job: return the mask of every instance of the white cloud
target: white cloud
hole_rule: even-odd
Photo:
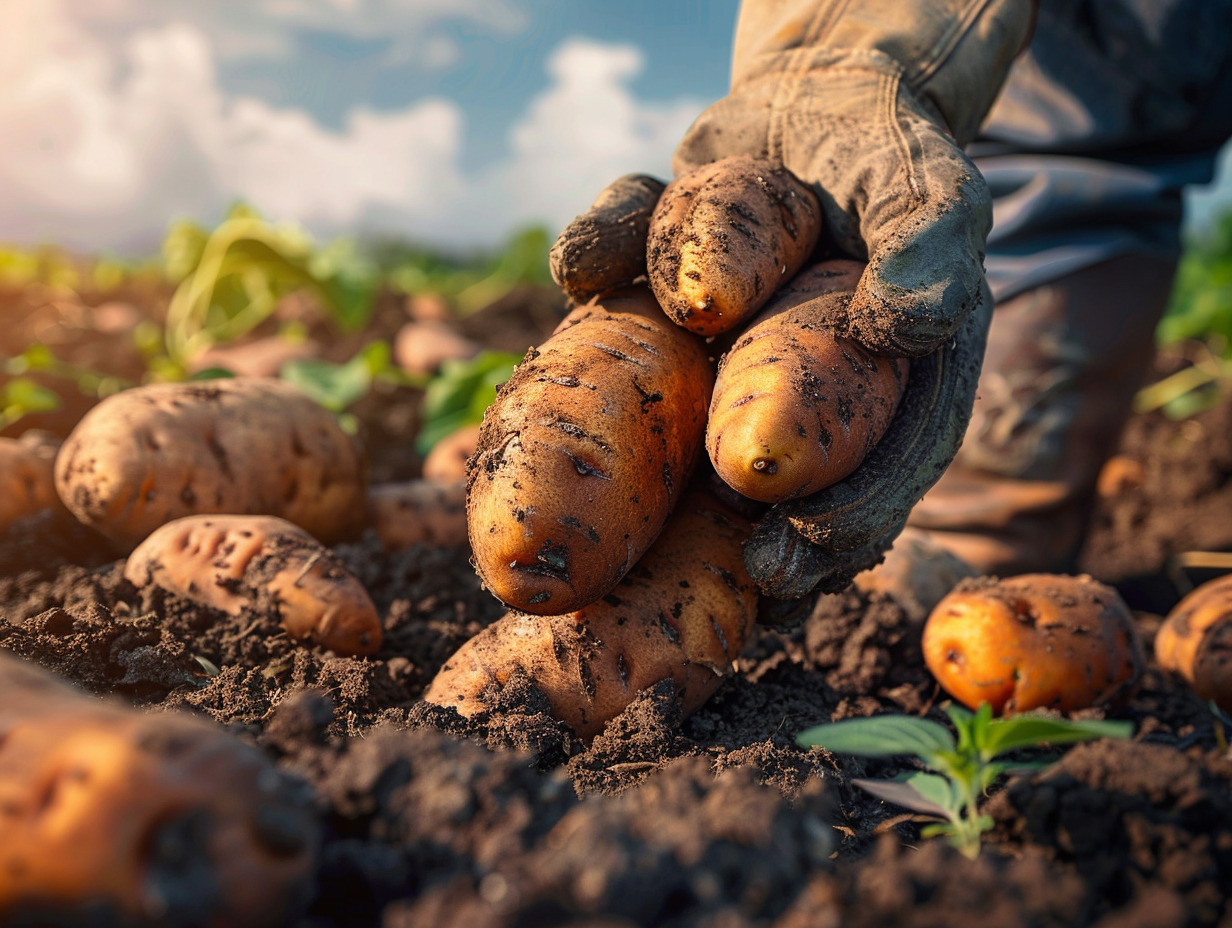
[[[124,42],[106,42],[66,16],[54,0],[11,0],[22,17],[22,42],[0,36],[0,126],[0,241],[53,241],[84,250],[147,251],[156,245],[170,220],[182,216],[215,222],[232,200],[247,199],[273,219],[298,221],[323,238],[343,233],[382,232],[448,245],[493,244],[520,224],[539,220],[557,229],[577,213],[614,177],[634,170],[666,174],[673,145],[703,104],[689,99],[654,105],[637,99],[628,86],[643,66],[638,50],[575,39],[562,44],[548,62],[551,84],[528,108],[510,135],[510,150],[502,159],[471,173],[461,170],[464,115],[455,103],[427,98],[394,113],[354,107],[337,131],[323,126],[308,113],[220,90],[213,38],[192,23],[176,23],[137,31]],[[289,16],[300,7],[363,7],[366,0],[283,1]]]

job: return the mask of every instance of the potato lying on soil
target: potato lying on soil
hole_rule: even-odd
[[[202,513],[269,514],[290,520],[328,544],[345,538],[362,529],[366,488],[365,464],[359,449],[330,413],[286,383],[258,378],[238,378],[213,381],[150,385],[119,393],[101,402],[84,417],[65,442],[55,463],[58,494],[76,517],[128,551],[162,524],[183,516]]]
[[[311,807],[258,751],[206,721],[173,713],[147,715],[78,691],[29,663],[0,650],[0,910],[0,923],[59,924],[203,925],[232,928],[284,924],[308,900],[318,834]]]
[[[651,216],[665,186],[661,181],[647,175],[631,174],[619,178],[602,191],[586,212],[576,218],[563,230],[550,251],[549,261],[552,278],[575,301],[584,302],[597,295],[626,287],[646,273],[646,251],[644,247]]]
[[[1156,657],[1161,669],[1180,677],[1204,700],[1213,701],[1224,710],[1232,713],[1232,574],[1204,583],[1185,596],[1171,611],[1157,634],[1154,645]]]
[[[863,264],[838,260],[817,264],[798,275],[779,293],[729,350],[720,363],[707,426],[706,446],[716,472],[735,490],[753,499],[771,503],[805,496],[838,482],[855,470],[888,427],[904,390],[908,361],[875,356],[853,340],[837,336],[827,323],[844,309],[859,280]]]
[[[650,284],[665,312],[677,323],[701,335],[711,336],[731,329],[766,303],[775,291],[802,267],[816,245],[821,229],[821,208],[814,193],[778,162],[741,155],[706,164],[681,176],[667,186],[651,218],[647,243],[647,261]]]
[[[476,566],[486,586],[508,606],[539,614],[562,614],[576,610],[606,594],[649,547],[674,507],[699,458],[713,377],[712,366],[702,341],[667,320],[646,288],[633,288],[576,308],[541,347],[528,353],[487,410],[468,485],[468,524]]]
[[[56,491],[54,477],[54,465],[59,442],[46,433],[28,432],[18,438],[0,437],[0,532],[4,532],[17,520],[44,510],[61,507],[61,503]]]
[[[948,693],[972,709],[987,701],[995,714],[1050,708],[1067,712],[1099,705],[1116,704],[1129,697],[1138,682],[1144,663],[1141,641],[1130,611],[1115,590],[1086,576],[1033,574],[1004,579],[965,581],[939,603],[928,618],[923,635],[923,652],[927,666]]]
[[[183,597],[236,616],[247,608],[274,614],[292,639],[310,639],[340,654],[362,656],[373,654],[381,647],[382,631],[379,616],[365,588],[311,535],[285,520],[266,516],[204,516],[184,517],[159,528],[131,553],[124,567],[124,577],[139,589],[153,584]]]
[[[741,549],[751,525],[703,494],[689,493],[654,545],[611,593],[599,601],[564,616],[542,616],[511,612],[474,637],[446,662],[424,695],[427,701],[455,708],[466,717],[485,709],[484,694],[490,687],[503,685],[515,671],[523,671],[547,696],[553,715],[566,723],[581,737],[590,738],[631,703],[638,691],[669,678],[675,681],[686,715],[701,706],[721,684],[742,649],[756,616],[757,590],[745,571]]]
[[[459,333],[449,323],[437,321],[417,321],[405,324],[395,336],[393,347],[393,359],[400,368],[411,375],[426,376],[436,373],[446,360],[464,360],[475,356],[480,350],[480,345]]]
[[[369,519],[386,551],[402,550],[418,544],[446,547],[464,547],[468,544],[466,506],[466,484],[464,480],[448,482],[424,479],[376,485],[369,492]]]
[[[477,423],[463,426],[438,441],[425,456],[422,467],[422,475],[424,479],[443,483],[465,481],[467,474],[467,463],[477,450],[480,426]]]

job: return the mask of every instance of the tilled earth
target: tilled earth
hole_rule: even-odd
[[[205,714],[257,746],[310,789],[322,838],[313,890],[289,924],[297,926],[806,926],[1232,926],[1232,766],[1218,721],[1201,701],[1151,668],[1136,696],[1115,715],[1135,722],[1133,741],[1080,744],[1043,772],[998,783],[985,807],[996,823],[978,860],[970,861],[939,839],[921,840],[919,820],[855,788],[853,778],[900,773],[906,762],[864,760],[798,749],[795,733],[821,721],[893,712],[945,719],[940,693],[920,658],[918,619],[889,597],[851,592],[826,599],[793,631],[760,630],[718,695],[686,721],[669,687],[649,690],[587,746],[546,715],[546,702],[529,681],[513,679],[497,710],[468,720],[419,700],[428,682],[456,647],[504,611],[479,585],[465,551],[421,547],[389,555],[369,536],[335,549],[370,591],[384,618],[386,639],[375,659],[348,659],[293,643],[263,614],[228,616],[127,584],[115,559],[86,530],[43,517],[25,521],[0,544],[0,645],[97,693],[117,696],[149,711],[173,709]],[[1197,577],[1176,565],[1181,551],[1232,549],[1232,402],[1178,424],[1156,415],[1135,418],[1122,446],[1126,477],[1108,483],[1081,566],[1124,592],[1149,643],[1161,615]],[[378,470],[405,470],[383,424],[414,419],[393,395],[365,409]]]

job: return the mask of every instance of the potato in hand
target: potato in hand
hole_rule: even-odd
[[[702,340],[668,321],[646,288],[632,288],[575,308],[546,342],[526,355],[486,412],[468,482],[468,527],[476,567],[487,589],[511,607],[532,613],[557,615],[575,611],[607,594],[649,547],[670,515],[700,456],[714,371]]]
[[[651,218],[647,242],[647,266],[651,288],[670,319],[699,335],[710,336],[730,330],[755,312],[804,265],[819,239],[822,224],[820,205],[812,190],[777,161],[735,155],[696,168],[667,184]]]
[[[365,588],[339,563],[332,553],[304,530],[284,520],[267,516],[187,516],[162,526],[133,551],[125,564],[124,577],[140,589],[153,584],[179,596],[236,616],[246,609],[269,610],[292,639],[309,639],[342,655],[367,656],[379,650],[382,638],[381,620]]]
[[[862,263],[836,259],[815,265],[797,275],[752,322],[721,360],[707,424],[706,447],[716,471],[727,484],[746,497],[772,503],[807,496],[841,480],[855,470],[888,427],[904,390],[908,361],[875,356],[854,340],[838,336],[833,328],[861,277]]]
[[[943,688],[955,699],[973,709],[988,701],[995,715],[1046,708],[1068,712],[1095,706],[1115,704],[1127,698],[1138,684],[1144,662],[1141,640],[1128,607],[1115,590],[1086,576],[1033,574],[1007,578],[964,581],[938,604],[926,622],[923,635],[924,661]]]
[[[1206,582],[1189,593],[1171,610],[1155,639],[1155,654],[1161,669],[1182,678],[1200,698],[1214,702],[1226,712],[1232,712],[1232,574]]]
[[[522,670],[547,696],[553,715],[568,724],[580,737],[590,738],[630,704],[638,692],[662,680],[673,679],[687,715],[700,707],[729,675],[755,620],[758,594],[744,567],[741,548],[751,526],[706,495],[695,491],[687,495],[657,541],[608,596],[569,614],[551,617],[511,612],[467,642],[446,662],[424,695],[428,702],[453,707],[468,718],[487,708],[483,694],[504,684],[515,671]]]

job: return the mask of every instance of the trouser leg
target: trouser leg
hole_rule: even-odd
[[[1005,575],[1024,572],[1072,570],[1091,513],[1099,470],[1114,450],[1154,351],[1153,329],[1166,306],[1176,263],[1174,259],[1143,254],[1115,258],[1073,273],[1005,301],[996,307],[973,415],[963,445],[949,470],[913,511],[908,524],[927,531],[932,539],[984,572]]]

